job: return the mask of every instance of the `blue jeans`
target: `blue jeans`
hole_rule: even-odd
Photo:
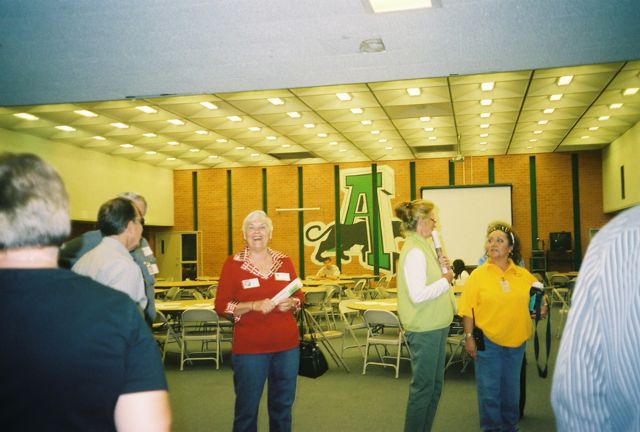
[[[526,342],[515,348],[503,347],[492,342],[485,336],[485,351],[478,351],[475,366],[475,370],[480,420],[480,426],[483,431],[495,431],[508,432],[515,431],[519,418],[520,380],[520,374]]]
[[[430,431],[432,427],[444,382],[445,350],[449,327],[442,329],[424,332],[406,332],[411,354],[412,375],[406,412],[404,432]]]
[[[291,350],[279,352],[262,354],[244,354],[232,355],[232,366],[234,373],[234,386],[236,397],[233,432],[257,431],[257,419],[259,406],[265,382],[268,378],[268,407],[270,432],[291,432],[292,417],[291,412],[295,397],[299,359],[299,351],[297,347]]]

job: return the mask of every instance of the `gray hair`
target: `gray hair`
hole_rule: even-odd
[[[148,208],[148,205],[146,199],[141,195],[134,192],[122,192],[117,195],[117,196],[121,198],[124,198],[131,201],[137,201],[141,202],[144,206],[144,208],[141,215],[143,217],[145,216]]]
[[[34,154],[16,154],[7,152],[0,155],[0,250],[15,249],[25,247],[60,246],[70,234],[70,224],[68,195],[61,177],[50,165]]]
[[[243,237],[246,241],[247,235],[247,229],[249,224],[253,221],[257,219],[264,219],[268,229],[269,238],[271,238],[273,227],[272,221],[269,217],[264,211],[260,210],[254,210],[246,216],[243,222],[242,227]]]

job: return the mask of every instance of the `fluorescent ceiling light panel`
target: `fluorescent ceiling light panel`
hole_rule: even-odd
[[[372,130],[370,133],[374,135],[376,135],[380,134],[380,131],[378,130]]]
[[[483,106],[488,106],[492,104],[492,99],[482,99],[481,101],[480,99],[480,104]]]
[[[431,117],[427,116],[423,116],[418,119],[422,122],[429,122],[431,119]]]
[[[349,101],[353,98],[352,97],[349,93],[336,93],[336,96],[339,100],[344,101]]]
[[[238,146],[234,148],[237,150],[243,150],[246,148],[243,146]]]
[[[544,132],[541,130],[535,130],[534,129],[533,134],[541,134]]]
[[[76,131],[76,129],[70,126],[65,125],[61,125],[59,126],[55,126],[55,128],[61,130],[61,131],[70,132]]]
[[[481,113],[480,116],[482,118],[489,118],[491,115],[491,113],[485,112],[483,113]]]
[[[278,138],[275,136],[267,136],[266,139],[269,140],[275,140]]]
[[[371,125],[372,123],[372,121],[370,120],[362,120],[361,123],[363,125]]]
[[[158,111],[153,108],[148,106],[137,106],[136,109],[145,113],[152,114],[157,112]]]
[[[394,148],[390,146],[388,146],[384,148],[386,149],[384,150],[391,150]]]
[[[36,116],[28,113],[15,113],[17,114],[12,114],[16,117],[20,118],[24,120],[34,121],[40,119]]]
[[[350,109],[351,113],[358,115],[356,114],[363,114],[363,112],[364,112],[362,108],[352,108]]]
[[[606,115],[604,116],[602,116],[598,117],[598,120],[601,121],[606,121],[610,119],[610,116]]]
[[[586,135],[582,136],[579,138],[585,140],[590,138],[590,136]]]
[[[338,150],[341,152],[345,152],[348,150],[343,148]]]
[[[216,155],[209,155],[208,158],[212,159],[216,159],[219,157]]]
[[[88,110],[76,110],[73,112],[84,117],[93,118],[98,117],[98,114]]]
[[[489,128],[490,126],[490,124],[480,124],[480,128]]]
[[[131,144],[127,143],[123,144],[121,144],[120,147],[125,148],[131,148],[135,147]]]
[[[179,142],[175,141],[170,141],[166,143],[169,145],[176,146],[180,144]]]
[[[200,102],[200,105],[210,110],[214,110],[218,109],[218,106],[211,102],[207,101],[202,101],[204,102]]]
[[[639,88],[635,87],[637,88],[628,88],[623,91],[623,95],[625,96],[634,95],[639,92]]]
[[[432,127],[427,127],[423,129],[426,132],[433,132],[434,130],[434,128]]]
[[[208,135],[209,132],[205,130],[196,130],[195,133],[201,135]]]
[[[328,144],[333,146],[338,144],[338,142],[336,141],[335,141],[328,142],[330,143]]]
[[[549,121],[547,120],[540,120],[536,123],[539,125],[545,125],[549,123]]]
[[[489,136],[489,134],[485,133],[483,133],[479,135],[481,138],[485,138]]]
[[[156,137],[158,136],[154,133],[143,133],[143,136],[150,138]]]
[[[193,153],[197,152],[200,152],[200,149],[196,148],[189,149],[190,152],[195,152]]]
[[[307,123],[303,125],[305,129],[306,128],[308,129],[315,128],[315,124],[311,123]]]
[[[530,141],[528,142],[537,142],[537,139],[533,138],[528,140]]]
[[[553,94],[549,96],[549,100],[552,101],[559,101],[563,96],[563,94]]]
[[[588,130],[591,131],[596,131],[600,128],[597,126],[592,126],[594,127],[589,127]]]
[[[618,109],[622,107],[624,105],[621,103],[613,103],[609,105],[609,108],[612,109]]]
[[[328,134],[326,133],[318,133],[317,136],[323,138],[328,137]]]
[[[287,114],[290,118],[294,118],[294,119],[302,117],[300,116],[302,115],[298,112],[294,112],[296,111],[292,112],[287,112]]]
[[[273,105],[282,105],[286,102],[282,99],[277,97],[273,98],[267,98],[268,101]]]
[[[574,77],[573,75],[568,75],[566,76],[560,76],[557,81],[557,85],[560,86],[562,86],[569,85]]]
[[[248,130],[252,132],[257,132],[261,131],[261,128],[259,127],[248,127]]]
[[[374,13],[382,13],[415,9],[432,8],[432,0],[368,0]]]
[[[438,138],[435,136],[431,136],[427,138],[429,139],[427,140],[435,140]]]
[[[484,91],[492,91],[494,88],[495,83],[493,82],[485,82],[481,83],[481,90]]]
[[[482,141],[478,144],[482,145],[486,145],[488,142],[486,141]]]
[[[555,110],[555,108],[547,108],[543,110],[543,113],[546,114],[552,114]]]
[[[242,118],[238,116],[234,115],[230,116],[226,116],[227,120],[234,122],[238,122],[242,121]]]
[[[385,138],[381,138],[383,139],[379,139],[378,142],[382,143],[386,143],[388,140]]]
[[[407,88],[406,91],[409,96],[419,96],[421,93],[421,89],[419,88],[414,87],[410,88]]]
[[[177,126],[181,126],[185,124],[182,120],[178,119],[171,119],[166,121],[169,123]]]
[[[111,126],[121,129],[125,129],[130,127],[126,124],[120,122],[116,122],[114,123],[110,123]]]
[[[261,155],[258,153],[252,153],[251,156],[253,157],[257,157]]]
[[[282,147],[285,148],[289,148],[292,146],[289,144],[282,144]]]
[[[167,157],[166,160],[169,161],[174,161],[177,159],[174,157]]]
[[[155,151],[146,151],[145,153],[149,155],[154,155],[158,153]]]
[[[216,142],[221,143],[227,143],[228,141],[229,140],[222,138],[218,138],[220,139],[216,139]]]
[[[106,138],[101,136],[93,136],[92,138],[96,140],[98,140],[102,141],[106,140]]]

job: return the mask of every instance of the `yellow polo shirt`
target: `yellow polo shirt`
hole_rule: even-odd
[[[486,337],[494,343],[507,347],[518,347],[531,336],[531,320],[528,307],[530,286],[537,279],[524,268],[517,266],[509,259],[509,267],[504,272],[497,266],[488,261],[473,271],[465,283],[460,303],[459,315],[472,317],[472,307],[475,313],[475,320],[476,326],[482,329]]]

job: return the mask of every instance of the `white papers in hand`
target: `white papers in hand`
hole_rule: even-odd
[[[271,300],[274,304],[278,304],[290,296],[303,286],[302,282],[298,277],[292,281],[273,297]]]

